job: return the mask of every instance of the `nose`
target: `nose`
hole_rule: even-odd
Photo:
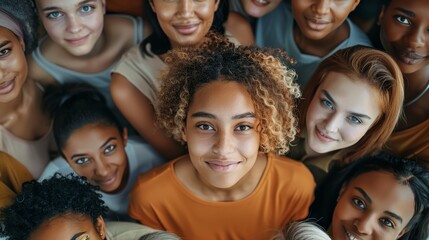
[[[67,20],[67,26],[66,30],[71,33],[78,33],[82,28],[82,26],[78,17],[74,16],[69,16]]]
[[[371,235],[373,231],[374,226],[377,226],[378,223],[376,222],[378,221],[377,216],[370,214],[365,214],[354,220],[354,223],[353,223],[356,228],[357,232],[363,235]]]
[[[192,15],[193,11],[193,0],[180,0],[179,7],[178,5],[178,10],[177,14],[182,17],[188,17]]]
[[[330,5],[330,0],[316,0],[313,6],[313,10],[316,14],[320,15],[324,15],[328,13],[329,13]]]
[[[102,177],[106,177],[109,173],[110,166],[107,162],[102,159],[96,159],[96,163],[95,174]]]
[[[409,43],[409,47],[413,50],[426,46],[425,45],[426,38],[425,33],[425,29],[419,26],[417,26],[411,30],[409,34],[407,39]]]
[[[331,133],[338,132],[339,129],[343,120],[341,115],[334,113],[332,113],[325,121],[325,125],[324,127],[327,132]]]
[[[213,152],[216,154],[224,156],[225,155],[232,153],[234,150],[234,146],[235,142],[233,136],[231,136],[231,133],[228,133],[224,131],[219,131],[219,132],[217,135],[217,140],[213,148]]]

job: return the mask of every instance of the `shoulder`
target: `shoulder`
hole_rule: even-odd
[[[51,177],[56,173],[58,172],[64,175],[71,173],[74,173],[73,169],[70,166],[65,159],[61,157],[57,157],[57,158],[50,162],[48,164],[41,175],[38,180],[40,181]]]
[[[245,45],[253,45],[255,42],[253,32],[250,24],[244,17],[239,14],[235,12],[229,12],[228,19],[226,23],[225,24],[225,28],[240,44]]]
[[[349,42],[348,46],[349,46],[359,45],[370,46],[371,48],[372,44],[368,36],[354,23],[348,18],[346,20],[347,25],[348,24],[350,31],[349,38]]]
[[[44,86],[46,86],[50,84],[56,83],[56,81],[43,67],[40,58],[41,53],[37,47],[31,54],[27,56],[28,70],[28,77],[40,83]]]

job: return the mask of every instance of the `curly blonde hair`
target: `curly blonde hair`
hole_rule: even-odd
[[[196,91],[205,84],[218,80],[237,82],[245,86],[252,98],[256,116],[260,121],[260,142],[259,151],[266,153],[274,151],[282,155],[289,150],[289,143],[295,138],[297,121],[295,117],[295,99],[300,96],[299,86],[293,81],[297,73],[287,66],[294,61],[279,49],[260,48],[252,46],[236,46],[221,35],[209,32],[206,42],[200,48],[181,48],[173,50],[166,55],[165,61],[169,67],[162,77],[161,89],[159,93],[157,113],[160,124],[177,140],[183,143],[181,133],[184,128],[188,110]]]

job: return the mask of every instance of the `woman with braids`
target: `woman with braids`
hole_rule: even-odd
[[[279,229],[290,221],[300,220],[307,216],[309,206],[313,198],[314,182],[311,174],[303,164],[278,155],[286,152],[289,148],[289,142],[294,138],[296,121],[293,114],[295,97],[299,96],[299,87],[293,83],[295,72],[286,66],[290,59],[279,50],[240,46],[236,47],[222,36],[216,35],[200,48],[177,49],[167,54],[166,61],[170,66],[162,79],[162,84],[159,96],[158,119],[168,132],[177,140],[187,144],[188,154],[174,160],[139,177],[131,193],[129,215],[147,226],[172,232],[186,239],[269,239]]]
[[[354,46],[337,52],[322,62],[305,89],[299,106],[300,116],[299,122],[300,136],[294,144],[289,154],[292,159],[300,160],[313,169],[316,177],[323,176],[333,165],[349,163],[365,155],[370,154],[381,149],[391,134],[400,116],[403,98],[403,81],[401,71],[393,59],[386,53],[373,49],[361,46]]]
[[[37,43],[36,35],[37,25],[37,18],[32,1],[2,0],[0,4],[0,150],[9,154],[19,161],[34,178],[40,177],[39,176],[50,159],[49,150],[55,148],[53,142],[51,131],[51,120],[48,114],[42,111],[42,99],[44,90],[43,87],[28,76],[28,66],[25,56],[30,53],[35,47]]]
[[[206,38],[207,33],[211,30],[230,36],[230,41],[245,43],[237,38],[245,36],[245,34],[231,34],[227,26],[223,28],[228,15],[228,0],[205,0],[201,1],[187,0],[168,1],[160,0],[144,0],[144,10],[153,30],[152,34],[145,38],[142,43],[126,52],[118,65],[113,71],[110,88],[113,101],[121,112],[143,138],[161,154],[169,160],[179,156],[185,152],[183,148],[178,142],[167,136],[166,132],[156,127],[156,119],[155,114],[156,110],[157,94],[160,84],[160,74],[165,67],[165,53],[171,49],[183,47],[197,47],[203,43]],[[232,27],[239,29],[244,29],[236,24]]]
[[[64,240],[114,240],[137,239],[141,236],[158,231],[139,224],[122,222],[112,222],[104,223],[103,216],[108,210],[95,188],[82,177],[67,175],[56,174],[51,178],[41,182],[33,181],[25,183],[23,186],[22,192],[17,195],[12,205],[6,208],[1,210],[1,221],[5,224],[1,234],[11,240],[43,240],[47,239]]]

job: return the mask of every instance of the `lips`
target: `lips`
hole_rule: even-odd
[[[100,180],[97,180],[97,183],[101,186],[108,186],[114,183],[116,179],[116,175],[117,175],[115,172],[114,174],[110,175],[107,177]]]
[[[318,139],[319,139],[323,142],[329,142],[338,141],[338,140],[326,134],[325,134],[321,131],[320,131],[318,127],[315,127],[315,133]]]
[[[308,27],[313,30],[320,31],[326,28],[330,22],[329,20],[325,19],[310,17],[304,17],[306,21]]]
[[[190,35],[197,31],[200,24],[201,23],[191,23],[187,24],[173,24],[173,26],[176,30],[179,33],[183,35]]]
[[[229,172],[230,172],[236,169],[241,162],[242,161],[226,161],[218,160],[215,160],[211,161],[207,161],[205,162],[209,167],[210,168],[216,172],[224,173]]]
[[[65,41],[73,45],[79,45],[85,43],[89,35],[85,35],[87,36],[77,37],[65,39]]]
[[[414,52],[402,52],[404,53],[400,53],[399,56],[398,56],[401,61],[409,65],[413,65],[421,62],[425,60],[427,58],[423,56]]]
[[[266,6],[271,3],[269,2],[271,1],[264,0],[252,0],[252,2],[255,6],[262,7]]]
[[[348,240],[357,240],[360,239],[349,232],[344,228],[343,229],[346,235]]]
[[[14,89],[15,83],[15,78],[14,78],[11,80],[0,83],[0,95],[4,95],[9,93]]]

